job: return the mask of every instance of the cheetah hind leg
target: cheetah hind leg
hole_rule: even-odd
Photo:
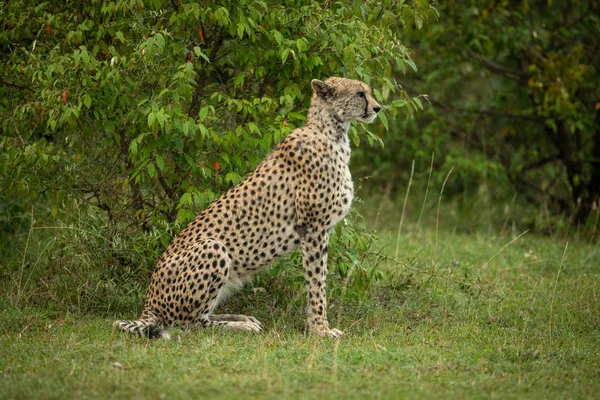
[[[202,270],[207,270],[211,276],[205,284],[203,293],[198,292],[195,299],[206,305],[199,310],[196,323],[204,328],[216,326],[221,326],[238,330],[244,330],[258,333],[262,332],[262,324],[255,318],[250,316],[231,314],[225,314],[215,315],[211,313],[216,307],[221,299],[225,298],[230,290],[227,283],[232,262],[223,245],[217,241],[209,240],[201,244],[201,252],[206,254],[209,261],[199,267]]]

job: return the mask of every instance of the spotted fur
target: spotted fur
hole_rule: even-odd
[[[372,96],[368,85],[359,81],[333,77],[326,81],[312,80],[313,94],[306,125],[293,131],[257,168],[249,177],[216,200],[178,235],[160,258],[153,274],[142,314],[138,321],[116,321],[114,325],[122,330],[152,337],[167,337],[164,325],[197,326],[202,327],[221,326],[260,333],[263,325],[253,317],[241,315],[213,315],[213,311],[220,302],[251,279],[253,275],[300,247],[307,290],[307,323],[310,331],[320,336],[341,337],[343,332],[329,327],[326,312],[327,251],[329,232],[349,211],[353,197],[353,185],[349,168],[350,148],[347,134],[351,121],[373,122],[380,107]]]

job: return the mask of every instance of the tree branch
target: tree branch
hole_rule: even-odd
[[[6,85],[14,88],[18,90],[23,90],[32,91],[34,90],[30,87],[21,85],[6,81],[4,78],[0,78],[0,82],[1,82]]]
[[[516,78],[520,83],[527,83],[528,75],[521,70],[515,69],[501,65],[491,60],[480,54],[470,51],[469,50],[469,55],[479,60],[484,67],[490,71],[502,76],[514,79]]]
[[[520,171],[521,172],[526,172],[533,169],[536,169],[545,165],[550,162],[557,160],[559,156],[560,155],[556,154],[551,156],[543,158],[524,166]]]
[[[542,117],[531,115],[507,113],[505,112],[500,112],[493,110],[472,110],[453,107],[427,94],[428,101],[434,106],[448,113],[456,113],[475,114],[487,116],[495,118],[506,118],[526,120],[539,123],[544,123],[545,119]],[[396,81],[412,96],[416,96],[420,94],[418,90],[417,90],[409,84],[401,80]]]

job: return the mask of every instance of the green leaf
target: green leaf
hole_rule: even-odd
[[[192,204],[192,198],[191,193],[187,192],[183,194],[179,200],[178,207],[180,208],[184,206],[187,206]]]
[[[275,30],[272,30],[274,38],[278,45],[281,45],[283,41],[283,36],[279,31]]]
[[[138,146],[137,141],[133,140],[130,145],[129,148],[131,154],[135,156],[137,154],[138,150]]]
[[[156,119],[162,128],[164,128],[167,117],[162,109],[156,113]]]
[[[159,154],[155,156],[155,159],[156,163],[159,169],[159,170],[164,171],[164,168],[165,166],[163,157]]]
[[[380,111],[378,114],[378,116],[383,124],[386,131],[389,131],[389,126],[387,117],[384,111]]]
[[[106,131],[106,132],[110,133],[114,133],[115,131],[115,123],[112,121],[110,120],[105,123],[104,127]]]
[[[351,139],[357,148],[358,147],[360,146],[360,138],[357,131],[355,126],[350,126],[350,130],[349,135],[351,138]]]
[[[234,82],[234,87],[243,87],[245,72],[243,71],[241,71],[237,76]]]
[[[210,59],[209,58],[206,54],[202,52],[200,47],[196,46],[194,47],[194,51],[197,57],[201,57],[206,60],[206,61],[210,63]]]
[[[225,177],[225,181],[229,183],[234,185],[242,181],[242,178],[238,173],[234,172],[228,172]]]
[[[229,156],[225,153],[221,153],[220,155],[222,159],[226,164],[230,164]]]
[[[283,50],[281,54],[282,64],[286,64],[285,63],[289,55],[291,49],[287,48]]]
[[[121,31],[117,31],[115,34],[118,39],[123,43],[127,43],[126,42],[125,38],[122,32]]]
[[[423,24],[423,17],[419,14],[416,11],[415,13],[415,23],[418,29],[421,29]]]
[[[423,106],[421,100],[417,97],[413,97],[412,99],[415,104],[417,104],[418,108],[421,110],[423,110]]]
[[[173,139],[177,150],[179,153],[183,153],[184,145],[184,139],[180,137],[176,136]]]
[[[207,107],[202,107],[199,112],[198,119],[199,122],[203,122],[208,114],[209,110]]]
[[[82,60],[83,60],[85,64],[89,64],[89,54],[87,48],[84,46],[80,46],[80,52],[81,50],[80,56]]]
[[[156,33],[154,37],[156,43],[160,51],[161,51],[164,49],[165,45],[165,40],[164,36],[160,33]]]
[[[306,120],[306,116],[302,114],[295,112],[289,112],[288,114],[288,118],[289,117],[299,120],[303,121]]]
[[[148,175],[152,178],[156,177],[156,172],[155,167],[153,163],[149,163],[147,166]]]
[[[83,100],[84,105],[89,109],[91,107],[92,101],[91,96],[89,94],[85,94]]]
[[[156,114],[154,112],[150,112],[148,116],[148,127],[152,128],[156,119]]]
[[[230,22],[229,17],[229,12],[226,8],[222,7],[221,7],[215,11],[214,16],[218,23],[223,27],[224,27],[228,26]]]
[[[416,73],[417,71],[417,67],[413,60],[409,58],[405,58],[403,61],[407,63]]]

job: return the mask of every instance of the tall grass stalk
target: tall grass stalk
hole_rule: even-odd
[[[414,239],[416,235],[419,228],[426,204],[429,189],[430,185],[433,168],[434,160],[434,153],[432,153],[431,163],[429,171],[428,179],[424,198],[418,219],[416,226],[411,239]]]
[[[453,171],[454,167],[452,167],[449,171],[444,180],[441,188],[440,193],[438,200],[436,219],[435,237],[434,256],[434,268],[437,263],[438,247],[439,222],[440,209],[443,192],[446,184],[452,171]]]
[[[597,230],[598,222],[600,218],[600,196],[596,201],[596,211],[595,220],[593,224],[591,237],[593,238],[597,233]]]
[[[22,280],[25,267],[25,262],[28,249],[35,221],[34,218],[34,207],[32,207],[31,214],[31,220],[30,227],[27,238],[24,250],[20,269],[19,274],[17,289],[17,294],[15,303],[18,304],[21,296],[22,290]]]
[[[554,285],[552,297],[550,309],[550,313],[548,327],[548,336],[552,339],[552,327],[554,307],[555,298],[558,282],[563,265],[565,260],[569,242],[567,241],[564,249],[560,265],[557,274]]]
[[[411,172],[408,185],[406,194],[405,196],[401,214],[400,219],[397,236],[397,240],[395,252],[395,259],[398,260],[398,255],[400,244],[402,226],[404,220],[406,207],[411,187],[414,174],[415,161],[413,158],[411,166]]]

